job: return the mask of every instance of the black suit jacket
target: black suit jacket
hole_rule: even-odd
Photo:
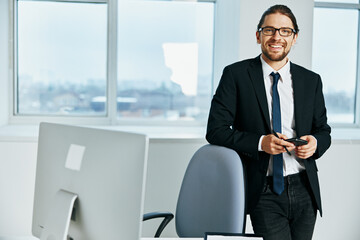
[[[264,185],[269,162],[270,155],[264,152],[258,151],[258,145],[260,137],[271,133],[268,105],[265,90],[262,67],[260,57],[246,60],[229,65],[225,68],[217,89],[212,101],[209,115],[206,138],[210,144],[220,145],[233,149],[238,152],[243,162],[246,178],[246,198],[247,214],[255,208]],[[294,96],[295,129],[298,137],[305,135],[313,135],[317,140],[317,150],[313,156],[304,160],[304,164],[318,210],[322,213],[320,192],[315,159],[321,157],[331,144],[330,128],[327,122],[326,110],[322,90],[322,83],[319,75],[291,62],[290,71],[292,76]]]

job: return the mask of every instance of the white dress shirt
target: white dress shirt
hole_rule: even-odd
[[[295,125],[294,110],[294,97],[293,90],[292,79],[290,71],[290,60],[280,70],[276,71],[269,65],[267,64],[261,56],[262,67],[265,87],[266,94],[270,118],[270,124],[272,129],[272,87],[273,79],[271,75],[272,72],[276,73],[277,71],[280,75],[280,79],[278,83],[278,89],[280,101],[282,133],[283,134],[290,138],[296,137]],[[301,159],[297,158],[294,151],[291,151],[291,156],[286,153],[283,153],[283,172],[285,176],[298,173],[305,169],[304,165]],[[272,161],[272,157],[271,155],[267,175],[270,176],[272,175],[273,166]],[[262,151],[261,147],[261,143],[264,136],[261,136],[259,143],[259,150]]]

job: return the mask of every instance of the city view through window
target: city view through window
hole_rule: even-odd
[[[145,118],[175,120],[181,119],[192,120],[206,119],[212,92],[213,22],[214,12],[213,3],[144,1],[122,1],[118,3],[117,60],[117,114],[119,118]],[[68,2],[46,2],[18,1],[18,56],[17,115],[106,116],[108,112],[107,47],[107,4],[78,3]]]

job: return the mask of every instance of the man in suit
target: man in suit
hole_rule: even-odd
[[[266,240],[294,240],[311,239],[316,219],[317,210],[322,214],[317,168],[315,160],[321,157],[329,147],[331,143],[330,128],[327,122],[326,110],[322,90],[322,83],[319,75],[291,62],[287,56],[291,48],[296,42],[299,30],[295,17],[289,8],[283,5],[274,5],[264,12],[259,22],[256,34],[257,42],[261,47],[262,54],[255,58],[238,62],[225,67],[218,87],[212,101],[210,110],[206,137],[209,143],[223,146],[236,150],[242,159],[246,177],[246,199],[247,211],[250,215],[255,234],[262,234]],[[299,146],[284,140],[296,137],[305,140],[307,144]]]

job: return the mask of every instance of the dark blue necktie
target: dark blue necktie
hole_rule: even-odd
[[[277,87],[278,81],[280,77],[279,73],[276,73],[272,72],[271,75],[273,77],[272,94],[272,118],[273,130],[276,132],[281,133],[281,119],[280,100],[278,91]],[[276,194],[280,195],[283,191],[284,189],[283,166],[283,157],[282,153],[277,155],[273,155],[273,190]]]

